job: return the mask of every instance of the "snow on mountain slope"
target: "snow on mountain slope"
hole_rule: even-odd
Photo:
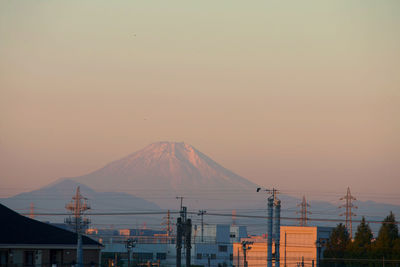
[[[193,147],[185,143],[165,142],[159,142],[149,145],[141,150],[119,160],[113,162],[98,170],[83,176],[72,178],[81,183],[86,184],[98,191],[113,191],[130,193],[159,203],[164,204],[166,199],[170,200],[179,195],[195,197],[202,201],[200,198],[207,200],[211,197],[223,197],[226,201],[237,198],[238,194],[248,191],[255,192],[257,185],[234,173],[223,167]]]

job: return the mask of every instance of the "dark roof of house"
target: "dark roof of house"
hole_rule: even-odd
[[[28,218],[17,213],[0,203],[0,244],[12,244],[16,245],[23,244],[48,245],[77,245],[77,234],[33,219]],[[83,235],[82,241],[83,245],[94,245],[101,246],[101,244]]]

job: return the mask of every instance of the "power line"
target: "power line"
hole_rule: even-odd
[[[126,211],[128,212],[104,212],[86,213],[87,216],[128,216],[149,215],[165,215],[168,211],[146,212],[132,212]],[[308,218],[307,221],[324,222],[329,222],[342,223],[346,221],[343,219],[338,219],[316,218]],[[268,219],[271,217],[266,216],[238,214],[235,216],[240,218],[261,219]],[[35,213],[35,216],[66,216],[70,214],[66,213],[53,213],[47,212],[49,213]],[[208,212],[203,215],[210,216],[230,217],[233,215],[230,213],[218,213]],[[281,217],[282,220],[293,221],[298,221],[298,217]],[[381,224],[383,221],[373,220],[367,220],[366,223],[377,224]],[[187,214],[193,215],[197,215],[198,212],[192,211],[188,211]],[[179,211],[170,211],[170,214],[179,214]],[[359,223],[362,221],[360,220],[352,220],[352,222]],[[21,213],[21,215],[29,215],[29,213]],[[394,224],[399,224],[399,222],[394,222]]]

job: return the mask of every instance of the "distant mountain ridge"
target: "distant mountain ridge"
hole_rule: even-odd
[[[20,212],[29,212],[29,207],[32,202],[35,213],[66,213],[65,205],[71,201],[78,186],[83,197],[88,198],[92,210],[98,212],[132,211],[161,211],[159,206],[149,201],[125,193],[113,192],[97,192],[88,186],[76,182],[70,179],[63,179],[39,189],[29,192],[19,194],[9,198],[0,199],[1,203]],[[39,219],[43,221],[63,222],[66,216],[49,217],[47,216],[40,216]],[[96,222],[113,224],[113,218],[108,218],[104,217]],[[125,216],[124,218],[118,218],[117,221],[127,220]]]

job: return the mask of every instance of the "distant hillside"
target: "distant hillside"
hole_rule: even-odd
[[[35,213],[66,213],[65,204],[71,201],[77,187],[80,186],[81,194],[88,199],[91,209],[88,213],[93,212],[143,211],[160,211],[160,207],[152,202],[124,193],[114,192],[97,192],[87,186],[68,179],[63,179],[49,185],[38,190],[19,194],[10,198],[0,199],[1,203],[21,213],[25,213],[29,212],[30,204],[33,203]],[[96,224],[107,224],[120,223],[128,220],[128,216],[113,217],[107,216],[98,216],[91,220]],[[62,222],[66,216],[58,216],[54,217],[43,216],[39,216],[38,219],[43,221]],[[145,218],[141,218],[141,221],[145,221]]]

